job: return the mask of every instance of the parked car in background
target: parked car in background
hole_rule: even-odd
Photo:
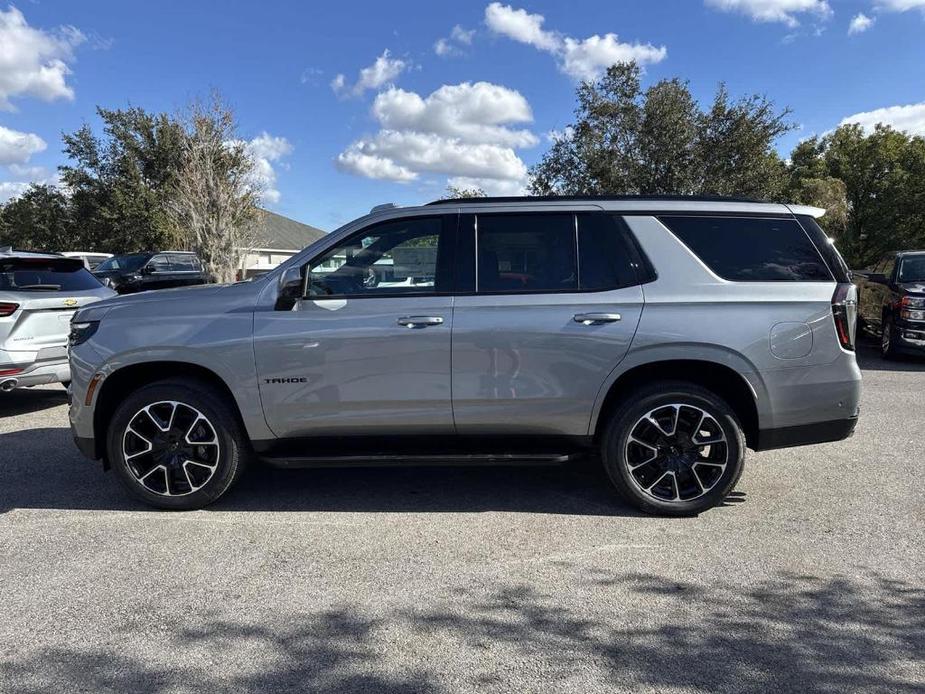
[[[206,284],[211,281],[200,260],[194,253],[182,251],[162,251],[158,252],[145,252],[115,256],[101,263],[94,271],[95,276],[120,294],[125,294],[151,290]]]
[[[92,271],[100,264],[113,256],[109,253],[91,252],[84,252],[80,251],[76,252],[70,251],[72,252],[62,252],[59,254],[65,257],[76,258],[83,260],[85,268]]]
[[[278,466],[559,463],[598,453],[616,490],[629,502],[650,513],[688,516],[722,503],[742,473],[746,447],[760,450],[840,440],[852,434],[858,417],[861,376],[854,354],[855,290],[842,260],[815,220],[821,209],[720,199],[627,197],[450,200],[407,209],[380,209],[323,238],[268,274],[243,283],[120,298],[82,309],[74,319],[69,351],[74,377],[69,420],[78,446],[89,458],[105,460],[129,491],[148,504],[169,509],[196,509],[216,500],[237,480],[252,454]],[[390,281],[375,281],[386,266]]]
[[[114,295],[113,291],[103,286],[84,266],[81,258],[66,258],[56,255],[15,251],[4,247],[0,252],[0,391],[7,392],[15,388],[58,382],[66,384],[71,380],[66,349],[71,317],[78,308]]]
[[[889,358],[901,353],[925,354],[925,250],[892,252],[884,256],[870,268],[854,272],[854,281],[858,288],[859,302],[859,317],[862,328],[880,338],[880,348],[882,356]]]

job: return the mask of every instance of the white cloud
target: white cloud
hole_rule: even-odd
[[[0,126],[0,165],[25,164],[33,154],[43,151],[47,148],[46,142],[35,134],[21,132]]]
[[[636,61],[640,65],[659,63],[667,57],[667,50],[665,46],[657,47],[649,43],[621,43],[616,34],[594,35],[584,39],[577,39],[544,29],[545,18],[541,15],[529,13],[494,1],[485,9],[485,22],[491,31],[557,56],[560,70],[577,80],[591,80],[597,78],[610,66],[618,62]]]
[[[264,202],[271,204],[279,202],[281,195],[276,187],[277,175],[274,164],[292,152],[292,146],[286,138],[273,136],[263,131],[260,135],[247,142],[247,150],[255,162],[255,169],[253,176],[256,187],[261,190],[261,195]]]
[[[425,99],[413,92],[392,88],[378,95],[373,106],[373,114],[384,128],[395,130],[411,130],[419,132],[428,132],[447,137],[456,138],[465,143],[488,143],[511,147],[526,147],[535,145],[539,140],[528,130],[508,128],[507,124],[532,122],[532,112],[527,100],[517,91],[485,82],[442,86]]]
[[[382,128],[376,133],[356,140],[337,158],[336,163],[341,170],[366,177],[406,183],[429,174],[442,174],[454,179],[478,179],[485,190],[522,190],[527,176],[527,168],[514,149],[536,145],[538,138],[528,130],[509,127],[514,124],[532,122],[532,113],[529,104],[521,94],[505,87],[484,82],[442,86],[426,97],[394,87],[378,95],[371,111]]]
[[[449,37],[440,37],[434,44],[434,50],[437,55],[443,57],[462,55],[463,53],[462,46],[471,46],[475,34],[475,30],[467,30],[457,24],[452,29]]]
[[[361,96],[367,90],[376,89],[394,80],[404,71],[410,67],[409,63],[401,59],[390,57],[390,51],[386,48],[373,64],[360,70],[357,80],[352,87],[347,88],[346,77],[342,74],[338,74],[331,82],[332,89],[339,95]]]
[[[867,16],[863,13],[859,13],[854,17],[853,17],[849,25],[848,34],[853,35],[865,32],[872,27],[876,20]]]
[[[925,0],[876,0],[875,7],[883,10],[897,12],[903,12],[914,9],[925,11]]]
[[[19,196],[26,191],[31,184],[30,182],[12,181],[8,182],[0,182],[0,203],[5,203],[14,198]]]
[[[925,101],[917,104],[879,108],[871,111],[858,113],[847,117],[841,120],[839,125],[858,123],[867,131],[872,131],[875,125],[879,123],[892,126],[896,130],[905,131],[912,135],[925,136]]]
[[[470,190],[477,188],[492,196],[518,196],[527,194],[527,189],[524,182],[520,180],[502,180],[486,178],[453,177],[447,180],[447,185],[460,190]]]
[[[780,22],[790,27],[795,27],[800,25],[796,15],[807,14],[815,15],[818,19],[827,19],[832,16],[833,12],[827,0],[705,0],[707,5],[726,12],[735,12],[746,15],[758,22]]]
[[[12,97],[31,96],[47,101],[59,99],[73,99],[74,91],[65,81],[71,71],[68,65],[73,59],[73,49],[86,40],[85,36],[74,27],[60,27],[52,31],[44,31],[29,26],[21,12],[12,5],[6,11],[0,10],[0,110],[13,110]]]

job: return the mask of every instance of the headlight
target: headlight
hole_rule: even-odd
[[[925,321],[925,310],[902,310],[900,313],[900,317],[905,320],[916,321]]]
[[[99,325],[99,321],[87,321],[85,322],[77,322],[71,323],[71,328],[68,341],[71,348],[84,343],[97,331]]]
[[[925,309],[925,297],[914,297],[906,296],[902,298],[901,303],[904,308],[919,309]]]

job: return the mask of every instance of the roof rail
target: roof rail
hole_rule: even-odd
[[[640,200],[645,201],[722,202],[767,203],[768,201],[751,198],[741,197],[698,195],[550,195],[546,196],[518,196],[496,197],[466,197],[435,200],[427,204],[428,206],[441,205],[449,205],[461,203],[494,203],[517,202],[570,201],[629,201]]]
[[[390,203],[385,203],[376,205],[370,210],[370,214],[388,210],[396,209],[399,207],[394,203],[388,202]]]

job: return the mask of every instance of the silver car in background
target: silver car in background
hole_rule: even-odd
[[[9,392],[15,388],[59,382],[66,384],[71,380],[67,356],[67,342],[71,318],[78,309],[96,301],[114,296],[115,292],[103,286],[86,268],[82,258],[68,258],[58,255],[15,251],[9,248],[0,248],[0,391]]]
[[[81,308],[72,323],[70,421],[77,445],[88,457],[105,461],[131,493],[150,505],[172,509],[199,508],[217,499],[238,479],[246,462],[255,457],[276,466],[563,463],[581,455],[599,457],[618,494],[645,512],[688,516],[722,503],[742,472],[746,451],[837,441],[852,434],[859,412],[861,376],[854,354],[856,294],[843,261],[816,221],[822,209],[722,199],[621,197],[617,198],[531,198],[450,200],[404,209],[388,206],[332,232],[270,273],[243,284],[140,293]]]

